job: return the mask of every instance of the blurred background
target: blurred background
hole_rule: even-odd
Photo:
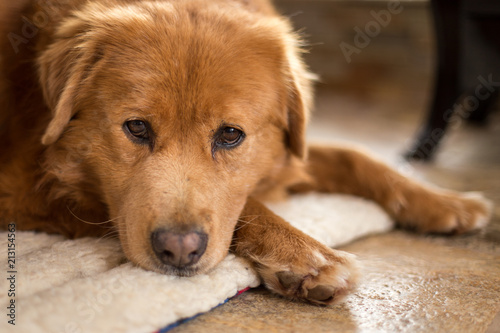
[[[435,80],[437,69],[437,40],[430,1],[310,0],[279,0],[274,2],[283,14],[290,17],[295,27],[306,39],[308,52],[305,56],[309,68],[321,78],[316,87],[318,97],[315,115],[319,126],[329,119],[332,129],[315,128],[310,134],[315,139],[319,131],[330,138],[352,140],[369,145],[385,154],[397,151],[401,154],[410,149],[431,108],[436,87]],[[461,42],[459,53],[461,72],[456,79],[445,84],[459,86],[460,91],[474,88],[478,83],[477,76],[481,75],[486,78],[488,74],[493,73],[493,81],[500,82],[500,0],[477,0],[470,2],[476,5],[462,8],[460,13],[461,25],[457,34]],[[459,163],[465,158],[491,158],[492,143],[500,143],[498,117],[498,98],[494,98],[484,127],[466,127],[474,132],[469,135],[460,128],[466,123],[457,120],[447,129],[443,144],[435,156],[437,160],[453,161]],[[497,134],[489,140],[478,135],[487,128]],[[448,144],[457,132],[463,133],[458,144]],[[487,8],[482,2],[493,4],[493,9]],[[447,2],[456,8],[459,2]],[[464,145],[469,143],[473,145],[468,150]],[[380,146],[378,139],[387,141]],[[488,149],[483,152],[481,147],[486,145]],[[478,139],[475,146],[471,141]],[[482,13],[481,6],[486,8]]]
[[[291,18],[295,28],[305,36],[309,52],[306,56],[306,60],[313,72],[319,74],[322,83],[341,92],[369,98],[386,93],[387,85],[399,87],[409,94],[429,84],[428,80],[433,67],[434,39],[432,32],[430,6],[429,1],[401,1],[391,14],[388,8],[390,1],[365,1],[347,0],[343,1],[327,0],[279,0],[275,2],[281,13]],[[356,47],[355,37],[360,29],[370,40],[362,43],[361,47]],[[350,45],[353,53],[347,58],[342,49],[349,50]],[[373,37],[366,35],[367,28]],[[376,16],[380,17],[381,24],[377,21]],[[389,13],[389,17],[382,15]],[[357,54],[354,48],[358,48]]]

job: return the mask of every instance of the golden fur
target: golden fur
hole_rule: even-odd
[[[259,199],[312,190],[355,194],[374,200],[403,225],[429,232],[464,232],[483,226],[488,218],[488,206],[480,199],[429,188],[409,180],[362,152],[339,147],[305,147],[304,134],[312,98],[310,76],[300,58],[300,42],[287,20],[278,16],[268,1],[206,0],[167,1],[105,0],[27,0],[1,6],[0,121],[0,223],[2,227],[15,220],[18,229],[61,233],[69,237],[94,236],[117,232],[126,256],[143,268],[171,274],[190,275],[207,271],[223,259],[229,248],[253,261],[267,286],[281,295],[322,304],[332,303],[352,289],[357,278],[353,256],[323,246],[290,226],[259,203]],[[209,236],[206,250],[197,263],[181,269],[167,266],[155,257],[151,244],[151,232],[162,228],[174,229],[179,232],[202,231]],[[131,134],[129,123],[137,120],[146,125],[147,138]],[[225,135],[229,127],[240,133],[237,144],[228,145]]]

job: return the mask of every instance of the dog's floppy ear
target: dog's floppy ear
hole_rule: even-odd
[[[52,112],[52,118],[42,138],[42,144],[47,145],[51,144],[58,140],[67,125],[76,112],[74,101],[88,67],[83,63],[84,61],[81,56],[81,39],[74,36],[83,32],[84,26],[83,22],[75,19],[62,26],[58,32],[57,39],[41,56],[38,60],[41,88],[42,86],[45,102]]]
[[[289,86],[287,109],[288,126],[287,133],[287,139],[290,151],[295,155],[301,159],[306,157],[306,151],[305,136],[308,113],[309,112],[307,103],[304,99],[303,93],[294,82],[290,88]]]
[[[287,56],[288,64],[285,75],[288,79],[287,88],[288,93],[287,100],[287,119],[288,123],[287,136],[288,145],[291,152],[296,156],[302,159],[306,158],[307,147],[305,141],[306,127],[312,103],[312,82],[315,78],[313,74],[309,73],[298,55],[300,51],[293,42],[288,44]]]
[[[73,103],[79,80],[72,75],[66,82],[53,82],[50,88],[52,90],[52,94],[48,93],[50,95],[46,97],[47,104],[52,104],[51,109],[53,110],[52,114],[52,118],[42,138],[42,144],[47,145],[51,144],[58,140],[66,126],[74,115],[76,111]],[[61,91],[60,96],[55,104],[48,101],[50,99],[54,99],[57,97],[52,96],[57,91]],[[61,80],[61,78],[53,78],[53,80]],[[62,87],[58,89],[61,85]]]

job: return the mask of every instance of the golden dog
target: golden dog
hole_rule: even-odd
[[[15,220],[18,229],[61,233],[69,237],[97,236],[116,231],[127,258],[145,269],[184,276],[206,272],[222,260],[230,250],[253,261],[267,287],[284,296],[326,305],[340,299],[354,287],[356,275],[354,256],[328,248],[295,229],[259,203],[260,199],[307,191],[342,192],[361,196],[378,202],[399,224],[427,232],[465,232],[485,225],[490,212],[483,199],[427,187],[407,179],[362,152],[336,147],[305,147],[304,134],[312,98],[310,76],[300,58],[300,39],[294,34],[288,21],[278,15],[267,1],[205,0],[136,1],[132,0],[25,0],[1,4],[0,139],[0,221],[3,228]]]

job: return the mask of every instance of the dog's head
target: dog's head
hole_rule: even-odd
[[[180,275],[190,275],[213,268],[227,253],[237,220],[247,198],[262,181],[277,174],[291,156],[304,157],[304,131],[310,96],[309,80],[297,53],[297,43],[286,21],[247,13],[237,7],[230,9],[206,7],[202,11],[188,4],[173,4],[155,2],[123,7],[88,6],[67,19],[58,29],[55,42],[39,58],[41,81],[46,101],[54,114],[41,141],[47,146],[48,167],[66,187],[67,194],[76,200],[85,193],[92,195],[105,203],[116,226],[124,251],[129,259],[145,268]]]

